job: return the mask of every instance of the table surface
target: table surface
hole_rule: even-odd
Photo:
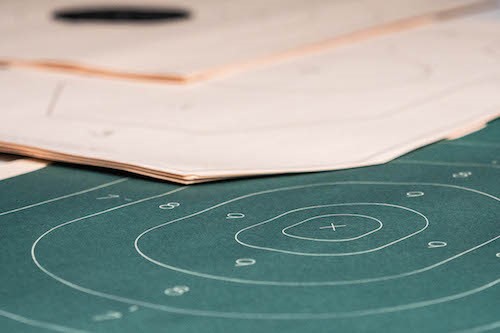
[[[460,139],[430,145],[384,165],[339,171],[238,180],[191,186],[182,186],[95,169],[54,165],[20,176],[0,181],[0,331],[5,332],[266,332],[480,332],[500,329],[498,310],[500,295],[500,217],[500,123],[497,119],[483,130]]]

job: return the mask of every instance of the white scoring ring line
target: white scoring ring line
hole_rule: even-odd
[[[409,238],[425,230],[429,225],[429,221],[425,215],[415,210],[403,206],[384,203],[373,203],[357,202],[355,203],[345,203],[321,205],[300,208],[288,211],[272,218],[256,224],[243,228],[236,233],[234,237],[235,241],[241,245],[244,246],[261,250],[265,250],[295,255],[310,256],[324,257],[357,255],[377,251]],[[243,232],[257,226],[265,224],[288,214],[308,209],[332,207],[345,206],[350,206],[353,205],[360,205],[367,206],[374,205],[398,208],[409,211],[421,216],[425,221],[425,225],[415,232],[381,246],[371,249],[362,251],[342,253],[304,253],[257,246],[246,243],[240,240],[238,236]]]

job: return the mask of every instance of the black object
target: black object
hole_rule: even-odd
[[[159,23],[183,20],[188,19],[191,15],[190,11],[186,9],[176,8],[146,7],[127,7],[117,6],[115,7],[88,7],[70,8],[58,10],[53,13],[53,18],[56,20],[72,23],[100,22],[105,23]]]

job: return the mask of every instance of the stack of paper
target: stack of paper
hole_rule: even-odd
[[[435,141],[463,134],[480,127],[500,114],[500,50],[499,46],[500,11],[496,10],[384,35],[337,48],[325,48],[319,52],[242,72],[235,75],[188,85],[143,82],[58,73],[9,69],[0,75],[2,119],[0,123],[0,150],[47,159],[115,168],[183,183],[192,183],[232,177],[279,173],[328,170],[384,163],[405,153]],[[35,47],[35,35],[15,45],[12,35],[0,50],[10,64],[41,64],[40,59],[49,58],[61,64],[68,61],[84,68],[106,68],[108,73],[125,71],[129,73],[190,78],[226,65],[244,62],[287,49],[365,27],[375,21],[380,23],[409,14],[400,11],[404,6],[370,8],[383,1],[363,1],[373,12],[359,10],[363,15],[371,13],[370,19],[356,17],[361,21],[326,24],[335,6],[361,6],[361,2],[336,2],[326,5],[324,17],[320,4],[313,4],[305,17],[297,6],[296,17],[283,14],[278,20],[306,20],[307,15],[317,15],[316,25],[299,37],[291,33],[281,42],[279,33],[262,22],[265,42],[257,47],[253,36],[259,32],[253,24],[229,20],[218,32],[193,29],[186,40],[173,34],[173,43],[186,43],[186,48],[161,48],[162,39],[152,30],[141,40],[133,33],[124,36],[115,47],[89,48],[89,43],[78,48],[78,39],[74,43],[58,28],[53,27],[54,39],[50,42],[41,23],[39,43],[51,43],[52,47]],[[424,4],[431,6],[457,4],[467,1],[401,1],[413,5],[412,12],[422,13]],[[133,39],[143,44],[129,53],[124,51]],[[280,1],[273,1],[269,7],[257,1],[254,13],[263,8],[273,8]],[[238,39],[235,26],[250,33],[245,39]],[[74,34],[90,34],[93,25]],[[97,35],[95,45],[110,41]],[[108,32],[118,33],[118,28],[99,27]],[[196,40],[208,43],[204,53]],[[239,6],[229,8],[242,15]],[[213,12],[209,20],[217,20],[217,13]],[[216,38],[226,28],[227,36]],[[172,57],[161,57],[170,51],[174,52]],[[179,23],[178,29],[192,29]],[[196,50],[197,54],[188,54],[187,50]]]

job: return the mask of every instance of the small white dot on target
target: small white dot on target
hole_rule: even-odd
[[[471,176],[472,174],[472,172],[468,171],[459,171],[461,172],[453,173],[453,178],[467,178]]]
[[[188,292],[191,289],[187,286],[182,285],[180,286],[175,286],[164,290],[164,294],[168,296],[180,296]]]

